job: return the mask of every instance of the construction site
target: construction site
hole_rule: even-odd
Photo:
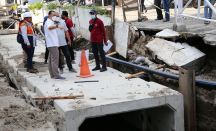
[[[173,4],[173,8],[169,8],[170,19],[167,23],[160,20],[155,20],[157,17],[156,8],[160,9],[165,14],[164,9],[155,5],[153,0],[145,0],[145,4],[147,12],[141,13],[139,0],[117,0],[88,1],[96,4],[92,7],[70,5],[70,2],[52,1],[57,7],[53,9],[47,8],[51,3],[44,3],[40,9],[33,9],[28,7],[29,11],[32,15],[32,20],[35,29],[35,33],[39,38],[34,52],[33,61],[33,65],[38,71],[38,73],[31,73],[27,72],[23,59],[23,50],[21,45],[17,41],[17,36],[19,29],[19,19],[23,19],[23,13],[19,15],[13,13],[15,4],[10,3],[6,0],[1,0],[0,5],[0,131],[216,131],[216,35],[216,11],[214,5],[209,7],[213,13],[211,18],[209,24],[205,24],[203,0],[193,1],[176,0],[169,4]],[[44,64],[44,59],[46,47],[43,26],[44,18],[51,9],[57,12],[68,11],[77,35],[72,44],[77,62],[72,65],[78,73],[71,73],[64,61],[64,73],[60,75],[67,78],[63,80],[50,79],[48,64]],[[107,40],[111,41],[113,45],[106,54],[107,71],[103,72],[91,70],[95,67],[95,60],[92,52],[92,48],[89,44],[90,40],[89,23],[90,17],[89,13],[92,8],[98,11],[98,18],[103,21],[105,28]],[[83,75],[83,64],[77,59],[84,59],[85,58],[86,65],[90,73],[87,78],[77,77]],[[78,54],[84,49],[87,54],[81,58]]]

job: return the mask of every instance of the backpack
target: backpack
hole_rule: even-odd
[[[19,29],[17,35],[17,42],[21,44],[22,42],[23,44],[24,40],[21,33],[19,33],[20,27],[20,25],[24,22],[26,21],[22,20],[19,22]]]

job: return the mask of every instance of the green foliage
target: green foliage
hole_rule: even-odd
[[[57,5],[53,3],[48,3],[46,8],[47,10],[56,9],[57,7]]]
[[[36,2],[33,4],[28,5],[28,9],[31,10],[35,10],[33,9],[39,10],[43,7],[43,3],[39,2]]]
[[[106,17],[111,17],[110,12],[106,9],[101,9],[101,8],[97,6],[89,7],[84,6],[80,4],[78,6],[76,5],[69,6],[65,6],[61,9],[69,9],[73,10],[73,15],[75,11],[75,9],[74,11],[75,7],[77,7],[89,9],[93,9],[97,10],[98,14],[101,15],[105,16]]]
[[[17,4],[15,4],[15,5],[10,7],[11,10],[15,10],[13,9],[17,8]]]

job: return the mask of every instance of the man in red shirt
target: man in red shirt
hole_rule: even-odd
[[[103,72],[107,70],[106,65],[106,61],[105,54],[103,48],[103,40],[106,46],[107,44],[108,46],[107,42],[105,29],[103,21],[98,18],[97,17],[97,11],[93,9],[90,11],[91,19],[89,22],[90,26],[92,26],[92,30],[89,32],[91,32],[90,37],[91,41],[90,39],[92,45],[92,49],[95,59],[96,63],[96,67],[93,69],[91,70],[93,71],[100,70],[100,72]],[[98,52],[99,52],[102,59],[102,68],[100,68]]]
[[[62,11],[62,19],[64,19],[67,27],[68,28],[68,32],[70,36],[70,40],[69,41],[66,37],[67,44],[69,42],[71,42],[71,46],[69,45],[68,44],[70,55],[71,55],[71,59],[73,64],[75,63],[74,58],[74,53],[72,43],[73,43],[73,39],[74,35],[76,40],[77,39],[76,32],[75,34],[75,29],[73,27],[73,23],[71,19],[69,19],[68,14],[68,12],[66,11]]]

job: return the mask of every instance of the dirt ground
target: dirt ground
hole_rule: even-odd
[[[57,111],[53,109],[53,107],[49,105],[45,105],[44,107],[45,111],[41,111],[40,109],[33,107],[30,103],[23,95],[20,90],[17,90],[10,86],[7,77],[0,72],[0,131],[51,131],[55,131],[62,130],[59,127],[60,123],[65,121],[64,120],[62,116],[58,115]]]

